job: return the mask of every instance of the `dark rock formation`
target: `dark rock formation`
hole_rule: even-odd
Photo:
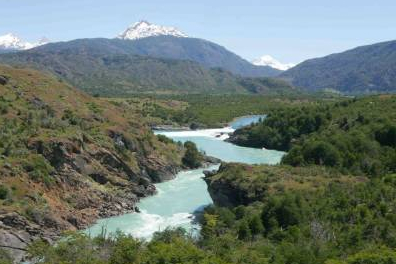
[[[0,75],[0,84],[2,85],[6,85],[8,83],[9,79],[8,77]]]
[[[222,163],[218,171],[204,171],[205,177],[204,179],[208,186],[208,190],[211,197],[216,205],[228,207],[232,207],[240,205],[246,205],[258,200],[263,196],[258,193],[253,197],[249,194],[249,190],[242,188],[238,182],[239,181],[235,181],[235,175],[232,177],[224,176],[222,173],[227,170],[228,163]]]

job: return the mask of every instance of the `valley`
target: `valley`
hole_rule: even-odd
[[[395,16],[375,16],[378,7],[361,5],[352,9],[350,3],[324,2],[320,6],[301,3],[297,6],[262,3],[227,3],[227,7],[216,2],[172,3],[122,1],[111,3],[70,0],[62,4],[43,1],[17,8],[13,1],[2,4],[5,11],[0,26],[14,33],[0,31],[0,264],[396,264],[396,41],[382,41],[390,36],[385,33]],[[169,25],[182,25],[184,30],[143,20],[130,24],[130,19],[143,14]],[[52,35],[50,40],[39,35]]]

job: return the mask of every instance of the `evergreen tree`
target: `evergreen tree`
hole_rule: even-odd
[[[238,238],[241,240],[246,240],[250,238],[251,238],[251,231],[247,222],[247,221],[244,220],[240,222],[238,230]]]

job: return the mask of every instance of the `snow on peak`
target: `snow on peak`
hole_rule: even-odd
[[[287,70],[295,66],[297,64],[290,63],[284,64],[273,58],[273,57],[269,55],[265,55],[261,57],[252,61],[253,64],[259,66],[269,66],[276,69],[283,70]]]
[[[19,50],[25,50],[49,43],[49,39],[43,38],[39,41],[35,43],[31,43],[22,41],[20,38],[11,33],[2,36],[0,36],[0,49]]]
[[[9,49],[24,49],[25,47],[25,43],[19,38],[11,33],[8,33],[8,34],[1,36],[0,37],[0,48]]]
[[[173,27],[162,26],[149,23],[149,22],[143,20],[134,24],[127,28],[124,32],[119,35],[118,34],[118,38],[123,39],[131,39],[131,40],[149,37],[153,36],[168,35],[178,37],[188,37],[187,35],[177,29]]]

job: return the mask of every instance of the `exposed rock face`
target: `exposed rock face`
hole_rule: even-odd
[[[22,260],[26,253],[26,246],[33,241],[38,238],[51,242],[56,238],[59,233],[47,230],[43,230],[40,226],[29,221],[25,218],[16,213],[9,213],[7,214],[0,215],[0,248],[4,249],[9,252],[16,262],[18,263]]]
[[[216,205],[228,207],[232,207],[240,205],[246,205],[251,203],[260,199],[264,193],[256,193],[253,197],[249,194],[249,190],[242,188],[238,182],[233,179],[226,177],[221,177],[220,174],[227,170],[227,166],[230,166],[226,163],[222,163],[218,171],[204,171],[205,177],[204,179],[207,184],[209,193],[213,200]],[[236,174],[235,177],[239,177]]]
[[[153,157],[142,160],[141,168],[133,168],[115,153],[104,148],[92,145],[88,142],[77,142],[53,140],[49,142],[30,141],[28,145],[30,149],[42,154],[56,170],[52,176],[56,182],[48,192],[48,196],[57,195],[56,199],[67,200],[71,207],[60,204],[56,208],[48,212],[33,211],[28,219],[16,213],[4,213],[0,211],[0,247],[9,252],[16,261],[20,261],[24,257],[27,245],[36,239],[40,238],[51,242],[56,239],[63,230],[74,230],[86,228],[100,218],[110,217],[138,210],[136,204],[140,198],[155,194],[157,190],[152,183],[172,179],[180,169],[177,165],[168,164]],[[104,188],[100,188],[101,185],[114,190],[110,192]],[[87,180],[88,176],[92,181]]]

